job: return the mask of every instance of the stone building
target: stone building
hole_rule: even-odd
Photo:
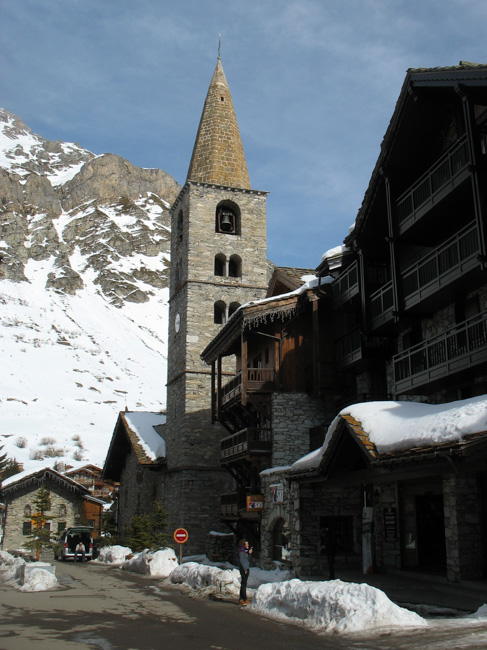
[[[116,503],[116,513],[121,542],[123,542],[134,515],[148,514],[152,509],[155,501],[161,502],[164,487],[163,468],[165,463],[166,447],[163,435],[166,418],[164,413],[122,411],[119,414],[103,469],[103,478],[119,486]]]
[[[204,550],[208,532],[220,528],[220,495],[228,489],[229,477],[219,463],[220,439],[224,433],[223,427],[213,421],[208,398],[211,391],[211,372],[199,355],[241,303],[265,297],[268,281],[268,267],[266,257],[266,193],[251,188],[241,139],[230,92],[219,57],[205,102],[186,181],[171,210],[172,224],[167,396],[167,421],[164,434],[167,450],[164,468],[163,504],[175,525],[185,527],[190,535],[184,551],[191,553]]]
[[[86,524],[83,515],[85,499],[92,499],[87,489],[72,479],[50,468],[46,468],[31,473],[23,472],[4,480],[0,492],[0,497],[5,507],[3,529],[2,549],[7,550],[21,549],[29,537],[32,527],[32,517],[35,513],[34,501],[39,488],[43,486],[50,491],[51,508],[47,515],[52,518],[46,524],[54,535],[69,526]]]

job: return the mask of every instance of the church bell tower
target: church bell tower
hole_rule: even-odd
[[[211,422],[211,371],[199,356],[236,309],[243,303],[265,297],[267,287],[266,204],[267,193],[251,189],[245,156],[231,96],[219,56],[207,94],[185,184],[171,209],[172,221],[166,429],[167,467],[164,479],[164,505],[174,525],[186,527],[190,536],[184,552],[204,552],[206,537],[211,530],[223,530],[220,522],[220,495],[232,489],[229,475],[220,467],[220,439],[226,434],[220,424]]]

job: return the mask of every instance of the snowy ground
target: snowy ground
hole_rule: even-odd
[[[409,630],[415,634],[422,629],[430,631],[461,628],[471,630],[487,627],[487,605],[482,606],[477,612],[467,617],[429,620],[395,604],[380,590],[366,584],[346,583],[339,580],[320,582],[307,582],[293,578],[289,572],[277,567],[272,571],[265,571],[253,566],[250,573],[248,594],[252,601],[248,611],[275,619],[304,626],[318,633],[334,633],[343,634],[388,632],[404,634]],[[128,547],[114,546],[103,549],[95,562],[169,581],[185,588],[202,597],[211,595],[238,600],[240,579],[238,570],[233,565],[212,563],[204,556],[188,558],[179,566],[173,549],[165,549],[155,552],[132,553]],[[54,589],[58,586],[56,578],[46,570],[46,565],[38,562],[38,569],[25,572],[25,561],[0,551],[0,578],[13,588],[25,591],[42,591]]]

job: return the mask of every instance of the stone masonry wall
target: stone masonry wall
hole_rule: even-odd
[[[482,540],[480,502],[476,475],[466,476],[454,474],[443,478],[443,487],[447,565],[447,576],[449,581],[456,582],[461,580],[478,579],[482,577]]]
[[[118,499],[118,527],[122,542],[126,537],[126,532],[131,523],[133,516],[137,514],[148,514],[151,510],[155,501],[161,502],[164,486],[162,472],[141,467],[137,460],[135,453],[131,450],[126,457],[126,463],[121,475],[120,483],[121,487]]]
[[[277,392],[272,395],[272,417],[273,439],[272,466],[277,467],[291,464],[310,451],[309,429],[324,423],[326,416],[323,400],[301,393],[281,393]]]
[[[5,533],[2,545],[4,550],[21,548],[30,538],[23,534],[23,522],[31,521],[31,517],[26,515],[25,508],[30,505],[31,515],[35,514],[34,501],[41,484],[34,487],[30,486],[19,490],[6,498],[6,506]],[[82,524],[82,507],[83,501],[81,496],[53,482],[44,485],[50,491],[51,503],[51,508],[47,515],[53,518],[49,521],[51,530],[55,537],[58,530],[58,523],[64,523],[68,526],[78,525]],[[63,505],[66,513],[61,512]]]

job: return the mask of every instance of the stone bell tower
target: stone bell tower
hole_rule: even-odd
[[[166,430],[167,466],[164,481],[164,505],[173,523],[188,529],[189,539],[184,553],[204,552],[206,537],[211,530],[224,530],[220,523],[220,495],[232,489],[229,475],[220,467],[220,441],[226,430],[211,421],[211,371],[199,356],[235,310],[243,303],[265,297],[267,287],[266,204],[267,193],[251,189],[241,138],[230,92],[219,56],[210,84],[198,130],[186,182],[172,208],[171,258]]]

